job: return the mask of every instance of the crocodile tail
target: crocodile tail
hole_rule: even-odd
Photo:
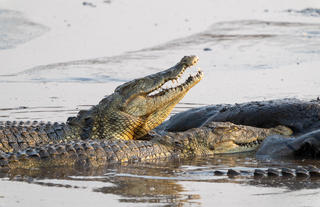
[[[76,133],[73,128],[63,123],[56,123],[46,122],[48,123],[41,122],[39,123],[35,121],[33,122],[10,122],[0,123],[0,150],[4,152],[16,152],[20,150],[23,150],[29,147],[35,147],[40,145],[45,144],[60,142],[65,139],[77,139]]]
[[[153,142],[147,141],[119,140],[104,140],[102,141],[90,140],[84,141],[73,141],[57,144],[50,144],[39,147],[32,147],[16,152],[10,153],[0,152],[0,169],[3,168],[15,169],[19,168],[22,169],[62,167],[82,168],[97,167],[113,163],[134,162],[138,161],[163,159],[164,158],[172,157],[172,152],[170,149]]]

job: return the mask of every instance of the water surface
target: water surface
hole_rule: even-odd
[[[13,120],[38,120],[63,122],[70,116],[75,116],[80,109],[87,109],[98,103],[101,98],[112,93],[115,87],[127,81],[166,69],[172,66],[185,55],[195,54],[200,57],[199,67],[204,71],[205,77],[174,109],[173,114],[195,107],[211,104],[232,103],[293,97],[304,99],[313,99],[320,95],[319,67],[320,63],[320,21],[316,5],[312,1],[280,5],[275,0],[259,7],[251,6],[249,0],[238,9],[226,7],[234,1],[225,1],[225,6],[219,1],[202,1],[195,8],[202,6],[204,12],[212,10],[211,15],[203,19],[212,22],[201,25],[211,25],[204,28],[193,26],[196,14],[182,14],[175,20],[171,14],[178,13],[176,7],[168,7],[168,18],[159,14],[158,25],[151,24],[154,32],[166,31],[170,26],[163,26],[165,21],[182,21],[170,37],[160,36],[156,44],[151,41],[143,45],[143,38],[137,39],[139,46],[129,44],[127,51],[118,39],[111,45],[106,55],[89,47],[84,51],[82,46],[78,48],[82,52],[63,56],[62,45],[57,45],[56,52],[51,45],[40,46],[51,38],[55,42],[62,41],[61,36],[66,36],[64,32],[68,30],[75,41],[65,45],[67,52],[76,46],[85,35],[79,34],[78,40],[74,32],[85,27],[78,22],[92,20],[94,11],[100,15],[105,11],[114,9],[113,15],[122,8],[138,8],[141,1],[136,1],[135,7],[126,1],[112,1],[108,3],[91,1],[97,7],[78,5],[74,8],[76,12],[89,15],[87,20],[83,17],[77,22],[74,13],[70,18],[64,13],[56,18],[64,23],[65,27],[60,27],[56,21],[48,21],[51,30],[46,30],[45,21],[34,17],[29,19],[13,11],[9,14],[16,14],[10,26],[23,22],[20,18],[26,18],[24,30],[31,32],[14,45],[0,51],[2,62],[6,62],[0,76],[0,121]],[[138,163],[108,166],[98,169],[89,169],[85,171],[60,169],[5,172],[1,173],[0,206],[107,206],[212,206],[213,204],[223,206],[319,206],[320,180],[307,178],[299,179],[293,178],[255,179],[252,175],[254,168],[312,166],[320,167],[319,160],[259,160],[252,154],[245,154],[198,158],[186,160],[174,160],[163,162]],[[248,171],[246,175],[233,178],[213,175],[215,170],[225,171],[229,168]],[[41,48],[46,47],[52,51],[43,51],[43,58],[35,59],[30,52],[32,48]],[[145,25],[137,21],[137,27],[141,32]],[[132,35],[145,37],[133,28]],[[77,58],[90,53],[93,58]],[[89,37],[100,39],[96,34],[92,35],[88,32]],[[10,41],[1,39],[0,46]],[[119,34],[130,30],[123,30],[119,27]],[[164,1],[162,7],[169,6],[168,2]],[[123,39],[123,44],[129,43],[128,39]],[[26,11],[33,11],[28,4]],[[92,30],[97,27],[89,26],[88,31]],[[0,34],[8,32],[2,28]],[[76,28],[66,30],[75,24]],[[20,28],[10,32],[20,32]],[[7,62],[4,57],[12,57]],[[49,58],[53,53],[58,56]],[[33,64],[28,58],[34,58]],[[12,8],[20,7],[12,4]],[[99,22],[101,30],[103,22]],[[40,20],[39,24],[33,21]],[[195,67],[190,71],[196,71]]]

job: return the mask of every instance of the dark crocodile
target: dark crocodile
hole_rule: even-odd
[[[282,158],[305,158],[320,159],[320,129],[318,129],[294,138],[288,138],[276,135],[270,136],[266,139],[264,141],[255,155],[259,157]]]
[[[240,176],[252,177],[257,178],[276,178],[274,177],[283,178],[320,178],[320,169],[313,166],[306,166],[308,167],[286,168],[288,167],[276,168],[256,168],[253,170],[241,170],[229,168],[230,169],[220,170],[215,170],[211,173],[216,176],[227,176],[230,178],[234,178]]]
[[[158,131],[184,131],[188,129],[200,127],[206,123],[214,121],[221,122],[228,121],[237,124],[246,125],[265,128],[274,127],[278,125],[283,125],[292,129],[295,134],[299,135],[320,128],[320,101],[319,98],[311,101],[307,101],[295,99],[284,99],[265,101],[259,101],[230,105],[232,104],[225,104],[206,106],[189,110],[175,115],[155,129]]]

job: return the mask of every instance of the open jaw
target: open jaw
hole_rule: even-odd
[[[214,147],[215,154],[235,153],[244,152],[248,152],[256,150],[260,145],[262,143],[263,139],[256,139],[246,142],[237,142],[234,140],[230,140],[219,143],[217,143]]]
[[[198,62],[199,58],[196,56],[185,56],[174,66],[166,70],[150,75],[130,81],[119,86],[115,90],[115,92],[122,96],[126,100],[127,104],[138,97],[143,98],[141,97],[147,98],[157,94],[162,95],[169,91],[164,88],[164,86],[169,85],[170,80],[172,82],[180,80],[182,76],[188,67],[194,66]],[[189,77],[181,86],[173,87],[170,91],[181,91],[191,87],[200,81],[203,75],[201,71],[197,71],[199,72],[193,76]],[[160,92],[163,91],[163,93]]]
[[[183,81],[183,76],[186,69],[191,67],[197,63],[198,57],[194,63],[195,64],[187,65],[186,65],[182,68],[180,73],[173,77],[170,77],[166,78],[161,82],[156,87],[151,90],[147,92],[147,97],[154,98],[158,98],[162,96],[170,94],[172,98],[173,98],[175,94],[178,95],[186,92],[195,85],[201,80],[203,76],[203,72],[199,69],[198,70],[194,75],[191,75]]]

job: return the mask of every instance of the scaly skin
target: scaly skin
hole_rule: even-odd
[[[127,140],[134,139],[138,139],[144,136],[151,130],[163,122],[168,116],[174,107],[186,94],[189,90],[201,80],[203,75],[200,69],[195,76],[191,76],[182,84],[174,88],[165,89],[154,95],[151,94],[169,81],[173,81],[179,78],[187,68],[197,63],[199,57],[193,56],[185,56],[181,61],[171,68],[161,72],[128,82],[116,88],[114,93],[104,99],[96,106],[89,111],[80,113],[78,117],[69,121],[68,124],[72,126],[80,126],[82,130],[81,138],[103,139],[114,138]]]
[[[320,176],[320,169],[312,166],[306,168],[300,167],[294,168],[269,168],[265,169],[259,168],[255,168],[254,170],[248,171],[243,171],[235,170],[231,168],[226,170],[217,170],[213,172],[214,174],[219,176],[222,175],[226,175],[231,178],[239,176],[253,176],[256,178],[273,178],[277,177],[290,178],[309,178],[307,177],[315,178],[319,178]]]
[[[201,156],[211,156],[215,154],[242,152],[251,151],[257,148],[264,138],[271,135],[278,134],[287,135],[291,134],[291,129],[284,127],[280,127],[264,129],[247,126],[237,125],[227,122],[212,122],[200,128],[191,129],[185,132],[174,133],[170,132],[165,135],[153,135],[149,141],[143,140],[124,140],[120,139],[75,141],[57,144],[42,145],[41,147],[30,147],[25,150],[12,153],[8,153],[0,152],[0,168],[7,168],[12,169],[21,168],[26,169],[64,166],[62,167],[82,168],[103,166],[112,163],[118,163],[162,159],[183,158]]]
[[[192,109],[179,113],[173,116],[154,130],[161,131],[184,131],[188,129],[200,127],[205,123],[214,121],[219,122],[231,122],[235,124],[246,125],[264,128],[274,127],[278,125],[283,125],[291,128],[294,132],[295,136],[309,132],[320,128],[320,101],[319,99],[308,101],[289,98],[287,99],[270,100],[266,101],[257,101],[245,103],[235,104],[234,105],[228,104],[211,105]]]
[[[67,124],[32,124],[28,126],[24,124],[8,123],[0,125],[0,167],[7,167],[11,169],[20,168],[26,169],[58,166],[69,167],[97,167],[112,163],[158,159],[164,159],[180,157],[209,156],[214,154],[243,152],[255,150],[266,136],[279,134],[289,136],[292,132],[289,128],[282,126],[267,129],[236,125],[227,122],[221,123],[211,122],[199,128],[195,128],[184,132],[170,132],[160,135],[146,136],[150,131],[164,121],[174,107],[192,87],[198,83],[203,76],[200,70],[194,77],[190,76],[182,85],[169,89],[164,89],[155,95],[151,95],[168,81],[177,79],[187,68],[195,64],[199,59],[194,56],[184,57],[184,58],[172,68],[143,78],[134,80],[117,87],[114,93],[101,101],[98,105],[87,111],[80,111],[77,117],[68,119]],[[135,140],[143,137],[144,141]]]
[[[153,94],[156,90],[161,88],[166,82],[177,80],[187,68],[192,66],[197,63],[199,57],[193,56],[185,56],[174,66],[164,71],[138,79],[133,80],[117,87],[114,93],[100,101],[100,103],[87,111],[80,111],[76,117],[70,117],[66,124],[31,124],[0,123],[0,151],[9,152],[25,149],[27,147],[32,147],[50,143],[68,140],[105,139],[121,139],[125,140],[138,139],[144,136],[151,130],[163,122],[171,112],[173,108],[186,94],[189,90],[201,80],[203,73],[199,70],[195,76],[190,76],[184,83],[176,87],[168,89],[162,89],[159,93]]]
[[[54,143],[58,143],[67,140],[79,140],[80,138],[79,134],[80,132],[79,128],[71,127],[66,124],[53,123],[55,124],[47,123],[38,123],[36,122],[32,123],[27,122],[15,123],[8,122],[6,123],[0,123],[0,151],[6,152],[10,152],[17,151],[25,149],[29,147],[33,147],[40,146],[44,144]]]

